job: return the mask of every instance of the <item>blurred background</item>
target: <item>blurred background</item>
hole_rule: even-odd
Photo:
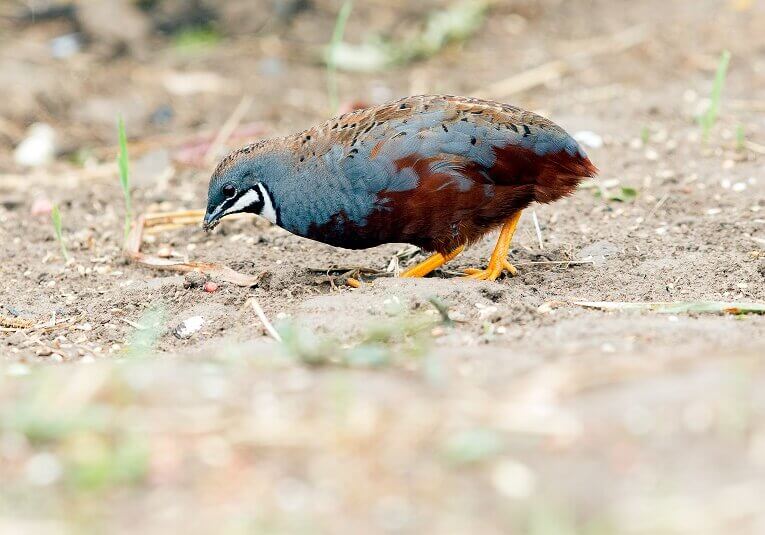
[[[328,88],[325,60],[342,3],[330,0],[184,1],[138,1],[116,0],[70,2],[5,0],[0,7],[0,30],[2,34],[0,125],[0,167],[9,171],[23,162],[11,156],[32,123],[45,123],[54,130],[56,157],[83,159],[90,150],[115,144],[115,117],[124,115],[131,139],[168,135],[180,140],[183,134],[219,129],[245,94],[253,100],[243,114],[243,121],[258,119],[275,131],[294,131],[330,114],[339,106]],[[378,104],[408,94],[431,93],[470,94],[512,100],[529,108],[554,111],[559,119],[576,114],[584,107],[613,107],[626,100],[635,105],[621,107],[621,113],[646,114],[659,109],[682,107],[687,101],[667,97],[672,91],[695,89],[692,78],[715,70],[721,39],[741,60],[740,77],[762,70],[761,58],[743,59],[761,46],[756,34],[760,8],[755,1],[705,2],[669,2],[659,11],[654,3],[535,0],[484,0],[472,2],[369,0],[356,2],[336,55],[338,94],[343,106]],[[661,88],[664,92],[637,95],[636,90]],[[527,79],[513,77],[532,69]],[[690,105],[687,114],[698,112]]]
[[[719,315],[721,308],[607,313],[574,302],[763,302],[765,295],[765,2],[758,0],[2,0],[0,15],[0,533],[10,533],[427,533],[633,534],[765,532],[765,354],[763,317]],[[253,219],[232,221],[205,235],[196,226],[148,234],[145,248],[160,257],[219,261],[249,275],[267,274],[255,290],[218,282],[214,287],[131,264],[122,258],[125,198],[131,195],[134,214],[203,208],[210,171],[222,154],[256,139],[296,132],[338,113],[424,92],[469,95],[509,102],[544,114],[575,135],[602,173],[574,196],[524,215],[511,255],[521,276],[485,286],[437,277],[409,284],[383,278],[352,293],[342,285],[350,265],[383,271],[418,258],[395,244],[368,251],[344,251],[301,239]],[[253,295],[283,329],[284,345],[273,344],[247,304]],[[124,118],[130,157],[130,184],[119,186],[117,118]],[[454,261],[455,269],[479,265],[492,248],[491,236]]]

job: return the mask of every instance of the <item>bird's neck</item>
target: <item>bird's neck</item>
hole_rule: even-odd
[[[301,236],[307,236],[311,227],[325,223],[334,213],[335,205],[343,185],[338,182],[342,173],[338,166],[339,158],[331,151],[323,155],[302,154],[298,151],[281,149],[261,156],[262,169],[261,180],[271,196],[277,223],[288,231]]]

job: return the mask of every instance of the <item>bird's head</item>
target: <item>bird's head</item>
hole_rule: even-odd
[[[209,230],[215,227],[222,218],[231,214],[246,212],[259,215],[276,224],[277,216],[271,194],[264,182],[270,173],[271,164],[268,157],[258,150],[259,146],[255,145],[239,150],[226,157],[217,167],[211,178],[208,190],[208,201],[202,229]]]

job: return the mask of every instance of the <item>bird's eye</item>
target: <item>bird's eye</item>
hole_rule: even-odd
[[[227,184],[222,187],[222,192],[225,197],[229,199],[233,198],[236,195],[237,191],[235,187],[231,184]]]

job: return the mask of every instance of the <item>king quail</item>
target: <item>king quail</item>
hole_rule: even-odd
[[[501,226],[499,237],[486,269],[465,270],[470,278],[494,280],[505,271],[516,272],[506,257],[522,210],[532,202],[549,203],[573,192],[583,178],[594,176],[597,171],[576,141],[559,126],[536,114],[509,105],[479,99],[453,96],[413,96],[380,106],[354,111],[292,136],[261,141],[231,153],[221,161],[211,178],[203,227],[210,230],[226,215],[241,212],[253,212],[297,235],[343,248],[360,249],[392,242],[413,244],[435,254],[401,274],[405,277],[422,277],[439,267],[487,233]]]

